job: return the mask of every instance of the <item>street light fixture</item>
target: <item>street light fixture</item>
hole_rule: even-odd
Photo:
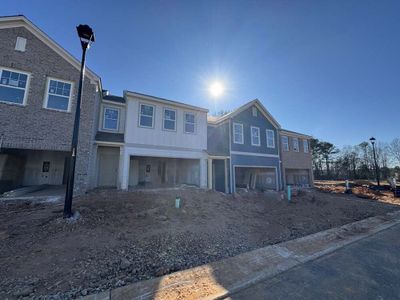
[[[72,216],[72,202],[74,183],[75,168],[77,151],[79,130],[80,117],[81,103],[83,84],[84,80],[85,68],[86,51],[90,46],[91,43],[95,41],[93,30],[88,25],[84,25],[80,24],[82,25],[77,26],[77,32],[81,42],[82,52],[81,66],[80,73],[80,78],[77,97],[77,101],[75,115],[74,125],[72,139],[69,165],[68,166],[68,175],[66,191],[65,199],[64,212],[64,217],[68,218]]]
[[[380,183],[379,168],[377,162],[376,156],[375,143],[376,139],[373,137],[371,137],[370,140],[371,143],[373,148],[373,153],[375,168],[377,183],[378,187],[380,187]]]

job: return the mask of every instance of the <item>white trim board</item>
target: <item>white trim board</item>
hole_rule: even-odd
[[[279,158],[279,155],[275,154],[268,154],[260,153],[248,152],[234,151],[229,152],[234,155],[238,155],[251,156],[268,157],[275,158]]]

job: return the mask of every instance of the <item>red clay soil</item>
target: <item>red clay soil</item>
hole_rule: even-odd
[[[313,191],[303,192],[290,203],[280,198],[276,193],[258,194],[249,193],[235,196],[190,188],[171,190],[135,192],[97,191],[74,200],[74,208],[82,215],[77,221],[69,222],[62,218],[62,203],[0,203],[0,299],[24,297],[46,299],[70,299],[177,271],[235,255],[251,250],[313,233],[398,209],[400,207],[375,200],[368,200],[349,195]],[[175,196],[181,196],[183,203],[182,209],[175,209]]]

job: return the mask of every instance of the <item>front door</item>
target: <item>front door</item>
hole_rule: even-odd
[[[113,153],[100,153],[99,156],[99,164],[98,185],[100,186],[104,186],[115,187],[117,184],[118,172],[119,156]]]

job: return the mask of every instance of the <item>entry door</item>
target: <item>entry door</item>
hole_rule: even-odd
[[[117,185],[118,171],[119,157],[112,153],[101,153],[99,156],[99,166],[98,185],[101,186],[110,186],[114,187]]]

